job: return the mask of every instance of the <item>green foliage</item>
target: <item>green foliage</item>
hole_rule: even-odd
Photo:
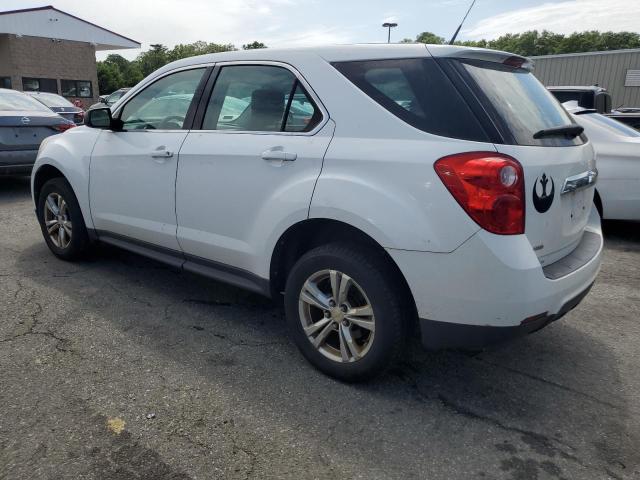
[[[104,61],[97,62],[98,80],[100,94],[107,94],[124,87],[132,87],[148,75],[159,68],[173,61],[192,56],[236,50],[234,44],[220,44],[198,41],[191,44],[179,44],[170,49],[161,44],[152,44],[148,50],[139,54],[135,60],[130,61],[120,55],[110,53]],[[244,48],[267,48],[263,43],[256,41],[250,44],[242,46]]]
[[[482,47],[506,51],[526,56],[545,55],[597,51],[640,48],[640,34],[631,32],[602,32],[594,31],[576,32],[566,36],[545,30],[541,32],[533,30],[517,34],[507,34],[492,40],[468,41],[456,42],[456,44],[468,46]]]
[[[526,56],[545,55],[597,51],[636,48],[640,48],[640,34],[631,32],[604,32],[594,31],[576,32],[569,35],[558,34],[545,30],[541,31],[533,30],[515,34],[505,34],[493,40],[463,41],[458,41],[454,44],[467,46],[487,48],[506,51]],[[440,44],[447,43],[445,39],[430,32],[423,32],[416,37],[415,42],[433,44]],[[400,43],[410,43],[411,39],[405,39]]]
[[[256,41],[253,42],[248,44],[246,44],[242,45],[242,49],[245,50],[254,49],[258,49],[267,48],[267,47],[264,43]]]
[[[415,42],[419,43],[434,44],[441,44],[445,43],[445,39],[431,32],[423,32],[416,36]]]

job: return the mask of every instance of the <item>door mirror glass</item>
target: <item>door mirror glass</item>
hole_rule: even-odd
[[[180,71],[166,76],[156,81],[129,100],[121,110],[120,118],[123,130],[131,131],[140,130],[178,130],[182,129],[194,95],[204,73],[204,68]]]
[[[110,129],[112,124],[111,112],[109,108],[97,108],[89,110],[86,114],[85,124],[90,127],[94,128],[105,129]]]

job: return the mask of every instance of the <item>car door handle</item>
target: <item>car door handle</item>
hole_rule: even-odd
[[[162,159],[169,158],[173,157],[173,152],[166,150],[162,149],[164,150],[155,150],[151,153],[151,157],[154,158],[160,158]]]
[[[276,160],[283,161],[295,161],[297,158],[297,154],[295,153],[286,152],[282,150],[267,150],[262,153],[261,158],[268,161]]]

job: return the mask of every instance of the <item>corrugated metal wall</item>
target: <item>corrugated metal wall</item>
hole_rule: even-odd
[[[607,89],[612,94],[612,105],[614,109],[619,106],[632,107],[640,107],[640,87],[624,87],[627,70],[632,69],[640,69],[640,51],[604,54],[546,57],[533,57],[535,64],[534,73],[543,84],[547,86],[574,85],[590,85],[597,84]]]

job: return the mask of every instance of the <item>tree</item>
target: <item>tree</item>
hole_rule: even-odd
[[[124,83],[122,75],[118,68],[115,64],[104,61],[105,62],[97,62],[98,87],[101,94],[108,94],[120,88]]]
[[[253,42],[248,44],[241,45],[243,50],[256,49],[260,49],[267,48],[267,47],[264,43],[256,41]]]
[[[191,44],[179,44],[167,53],[167,60],[172,61],[193,56],[214,53],[236,50],[235,46],[232,44],[223,44],[209,43],[202,41],[198,41]]]
[[[640,48],[640,34],[632,32],[604,32],[594,31],[576,32],[567,36],[544,30],[540,32],[533,30],[515,34],[505,34],[493,40],[465,41],[455,43],[459,45],[483,47],[511,52],[526,56],[544,55],[595,51]]]
[[[136,60],[140,67],[142,74],[146,76],[169,62],[167,47],[161,44],[152,44],[150,50],[139,54]]]
[[[431,32],[421,32],[416,38],[415,42],[419,43],[434,44],[445,44],[445,39]]]

